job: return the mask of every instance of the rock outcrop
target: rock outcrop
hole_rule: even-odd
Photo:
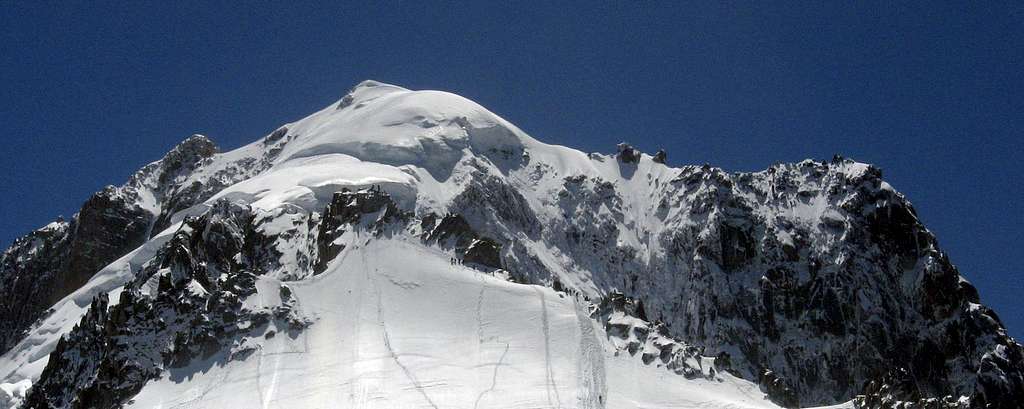
[[[261,272],[250,270],[247,241],[255,239],[252,234],[252,209],[222,200],[201,216],[188,218],[157,255],[121,293],[117,304],[112,306],[106,294],[97,295],[82,320],[67,336],[61,338],[38,382],[34,384],[24,403],[24,408],[119,408],[149,381],[174,368],[180,377],[193,361],[212,361],[222,364],[231,360],[247,358],[254,350],[248,339],[279,331],[288,332],[300,331],[311,323],[299,315],[284,286],[280,288],[281,304],[257,308],[244,307],[241,300],[256,293],[255,278]]]
[[[125,185],[119,187],[109,186],[89,198],[70,222],[57,221],[16,241],[0,258],[0,298],[8,301],[0,304],[0,352],[4,352],[20,340],[24,331],[45,313],[47,308],[79,288],[97,271],[145,242],[154,226],[160,224],[160,216],[152,212],[152,207],[143,196],[152,196],[154,191],[171,189],[175,182],[182,180],[216,152],[216,147],[205,137],[196,135],[179,144],[161,160],[148,165],[133,175]],[[179,206],[190,205],[197,202],[181,200]]]

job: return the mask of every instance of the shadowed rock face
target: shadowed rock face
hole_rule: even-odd
[[[162,231],[168,227],[172,215],[193,205],[202,202],[211,197],[226,186],[219,177],[210,178],[202,183],[196,181],[192,183],[181,185],[175,182],[179,177],[186,176],[192,171],[205,159],[212,157],[218,150],[211,140],[201,136],[194,136],[185,140],[177,147],[166,155],[159,163],[159,176],[156,182],[161,191],[162,201],[161,210],[154,223],[151,230],[154,235]]]
[[[667,154],[665,150],[661,149],[659,149],[655,154],[652,159],[652,161],[656,163],[665,164],[667,160]]]
[[[344,234],[350,226],[357,223],[365,216],[372,215],[376,216],[373,227],[374,234],[381,234],[386,224],[407,217],[398,208],[390,196],[378,187],[356,191],[345,190],[334,194],[331,202],[326,208],[317,235],[317,257],[313,273],[318,274],[325,270],[328,263],[332,260],[344,249],[344,245],[334,242],[337,238]]]
[[[909,202],[884,182],[878,169],[836,158],[832,163],[810,161],[776,166],[764,172],[730,174],[708,166],[687,166],[648,200],[659,204],[654,234],[638,247],[616,239],[630,233],[627,196],[613,184],[588,175],[567,175],[559,198],[565,220],[544,220],[542,238],[590,272],[594,284],[607,293],[618,291],[643,302],[647,315],[664,322],[672,336],[701,349],[704,356],[718,356],[740,376],[758,383],[778,403],[789,406],[823,405],[847,401],[864,394],[877,402],[957,406],[959,396],[971,396],[971,406],[1012,407],[1024,397],[1022,346],[1010,338],[992,311],[978,304],[978,293],[958,272],[920,221]],[[515,236],[497,236],[517,249]],[[543,284],[548,278],[535,273],[529,281]],[[514,263],[505,268],[529,276]]]
[[[493,269],[502,268],[501,255],[501,245],[491,239],[483,238],[473,241],[466,250],[463,258],[465,263],[473,263]]]
[[[256,293],[254,273],[249,267],[251,245],[246,241],[259,240],[251,233],[253,218],[250,208],[219,200],[204,216],[188,218],[174,236],[125,288],[117,305],[111,306],[104,292],[95,298],[86,314],[72,331],[60,340],[39,380],[27,395],[24,408],[117,408],[138,392],[150,380],[159,376],[165,368],[183,369],[196,360],[212,360],[221,365],[231,360],[246,359],[255,349],[245,344],[245,337],[265,332],[270,322],[289,331],[300,331],[310,323],[296,314],[286,287],[280,288],[283,302],[272,310],[252,310],[242,306],[241,297]]]
[[[82,286],[98,270],[145,242],[153,216],[133,202],[130,196],[123,195],[115,188],[109,187],[89,198],[72,223],[61,223],[62,228],[51,230],[42,229],[18,240],[3,256],[0,267],[0,296],[7,301],[0,308],[0,322],[4,322],[0,337],[0,350],[5,351],[19,341],[24,330],[43,314],[47,308]]]
[[[74,239],[71,243],[67,264],[61,278],[55,283],[57,288],[47,301],[51,305],[80,287],[98,270],[145,242],[151,224],[154,216],[136,204],[134,198],[120,195],[112,188],[108,188],[94,195],[84,204],[73,225]]]
[[[27,328],[44,314],[49,307],[81,287],[99,270],[144,243],[148,238],[157,216],[141,206],[140,192],[144,190],[158,193],[172,189],[175,180],[193,171],[202,160],[216,153],[216,147],[205,137],[193,136],[177,146],[161,160],[148,165],[131,177],[125,185],[117,187],[109,186],[89,198],[70,222],[59,221],[17,240],[0,258],[0,299],[6,300],[0,305],[0,353],[5,352],[18,342]]]
[[[243,158],[206,173],[200,171],[218,152],[216,145],[205,136],[193,135],[177,145],[160,160],[146,165],[121,186],[109,186],[90,197],[70,222],[60,220],[17,240],[0,257],[0,300],[6,300],[0,304],[0,353],[6,352],[23,338],[26,329],[45,314],[48,308],[82,286],[98,271],[170,226],[173,215],[208,199],[227,186],[245,179],[266,168],[291,139],[287,128],[282,127],[264,138],[259,156]],[[144,195],[156,201],[143,207]]]
[[[59,276],[67,262],[71,239],[69,232],[71,224],[60,220],[16,240],[0,257],[0,299],[6,300],[0,306],[0,351],[5,352],[21,339],[25,330],[53,304],[48,302],[57,293],[53,287],[59,285]],[[40,285],[44,283],[52,283],[52,285]]]
[[[475,231],[461,214],[448,214],[438,220],[436,215],[430,214],[423,218],[420,225],[424,232],[422,239],[425,243],[436,245],[452,250],[458,260],[485,269],[500,269],[504,267],[501,254],[502,246],[499,242],[481,235]]]

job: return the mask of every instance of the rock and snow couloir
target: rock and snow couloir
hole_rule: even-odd
[[[751,407],[843,405],[1013,408],[1024,398],[1023,351],[941,251],[906,199],[883,181],[877,168],[840,158],[780,165],[756,173],[730,173],[708,166],[668,167],[663,153],[650,157],[623,144],[616,155],[589,154],[540,142],[472,101],[441,91],[415,91],[366,80],[338,102],[234,151],[218,153],[206,137],[193,136],[124,184],[96,194],[70,222],[58,221],[20,239],[0,258],[0,383],[0,407],[388,407],[569,407],[586,408]]]

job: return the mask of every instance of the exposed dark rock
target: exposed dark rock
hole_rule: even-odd
[[[732,225],[728,223],[723,223],[720,231],[721,263],[723,268],[728,271],[734,271],[740,269],[752,259],[756,256],[755,249],[755,244],[751,236],[744,229]]]
[[[655,364],[689,379],[701,378],[716,379],[717,371],[713,368],[702,368],[702,350],[670,336],[666,327],[660,322],[651,323],[640,317],[644,314],[643,303],[616,292],[603,297],[590,316],[604,325],[605,331],[614,347],[633,356],[638,356],[645,365]]]
[[[26,329],[51,306],[43,301],[51,298],[54,290],[50,284],[59,280],[67,261],[69,242],[73,240],[73,236],[70,232],[70,224],[61,220],[18,239],[0,257],[0,299],[4,300],[0,305],[0,352],[5,352],[22,338]]]
[[[119,408],[149,381],[160,376],[165,368],[187,368],[194,360],[212,360],[223,363],[228,360],[246,358],[255,351],[245,343],[249,337],[273,337],[266,329],[269,323],[293,333],[307,327],[310,322],[296,314],[294,307],[296,300],[287,287],[281,287],[282,304],[269,311],[244,309],[241,299],[257,291],[252,273],[244,270],[247,258],[245,241],[253,219],[251,209],[223,200],[215,203],[209,211],[201,216],[187,218],[174,236],[125,288],[117,305],[110,306],[105,292],[95,298],[79,324],[59,341],[39,379],[26,398],[24,408]],[[159,282],[156,293],[150,294],[143,290],[153,280]]]
[[[992,311],[978,304],[977,290],[961,277],[903,197],[885,184],[878,169],[839,158],[833,163],[806,161],[797,164],[772,166],[767,172],[730,174],[709,166],[685,166],[654,199],[665,223],[658,244],[665,256],[640,261],[629,257],[612,257],[618,250],[619,227],[628,223],[617,194],[598,194],[600,181],[590,176],[566,176],[557,200],[565,215],[564,237],[548,238],[564,254],[585,264],[596,284],[605,291],[623,290],[643,298],[646,315],[663,319],[671,335],[718,357],[720,368],[763,385],[783,404],[822,405],[844,402],[858,395],[871,395],[862,390],[870,379],[883,386],[890,402],[941,402],[948,396],[974,396],[973,400],[992,402],[982,395],[1011,396],[1022,388],[1015,383],[1024,370],[1010,359],[1000,367],[997,352],[1018,349]],[[883,378],[888,368],[905,368],[917,382],[897,382],[897,378]],[[829,204],[817,218],[794,217],[814,202]],[[685,214],[686,223],[673,223],[672,212]],[[774,374],[771,380],[762,378],[766,370]],[[992,363],[980,365],[986,355]]]
[[[422,223],[424,234],[421,238],[427,243],[436,244],[446,248],[451,248],[458,257],[465,262],[488,268],[495,269],[503,268],[501,257],[502,245],[496,241],[478,234],[460,214],[448,214],[438,220],[436,215],[431,214],[424,217]]]
[[[1024,376],[1021,369],[1024,364],[1024,347],[1011,340],[1007,344],[987,353],[983,356],[978,369],[978,386],[971,407],[1003,409],[1019,408],[1024,399]]]
[[[156,216],[156,220],[151,230],[154,235],[166,229],[170,224],[170,218],[176,213],[211,197],[217,192],[226,187],[219,178],[214,178],[204,183],[196,182],[182,186],[178,186],[179,178],[186,176],[197,168],[206,159],[211,157],[219,151],[215,144],[205,136],[199,135],[194,135],[178,145],[161,160],[156,171],[159,175],[157,182],[158,190],[163,200],[160,214]]]
[[[153,216],[135,203],[136,197],[113,187],[108,187],[90,198],[70,223],[59,223],[60,228],[44,228],[14,243],[0,261],[0,294],[6,302],[0,308],[0,322],[4,322],[0,337],[0,352],[4,352],[20,340],[22,332],[43,314],[47,308],[79,288],[100,269],[143,243]]]
[[[332,260],[344,249],[344,245],[334,241],[348,230],[351,226],[360,222],[363,217],[370,217],[374,220],[367,220],[372,234],[382,234],[389,223],[407,219],[409,216],[400,211],[388,193],[376,186],[368,189],[364,189],[354,192],[347,189],[335,193],[324,212],[317,237],[318,256],[313,270],[317,275],[325,270],[328,263]]]
[[[797,393],[788,386],[783,379],[771,370],[766,370],[761,373],[758,382],[772,401],[781,406],[788,408],[800,408],[800,401]]]
[[[500,244],[488,238],[481,238],[473,241],[467,248],[463,256],[464,262],[478,264],[485,267],[497,269],[502,267],[500,252],[501,248]]]
[[[425,233],[424,240],[431,243],[448,244],[464,250],[478,235],[469,225],[469,223],[460,214],[447,214],[438,221],[436,215],[431,214],[423,218]]]
[[[481,234],[495,237],[499,234],[510,234],[514,231],[522,231],[532,236],[539,232],[541,228],[539,220],[527,201],[515,187],[511,186],[501,179],[481,171],[473,174],[472,180],[461,193],[454,198],[449,211],[460,215],[467,220],[472,222],[474,226],[486,227],[489,231],[480,231]]]
[[[665,150],[661,149],[659,149],[655,154],[652,159],[653,162],[661,164],[665,164],[667,160],[667,154]]]
[[[70,246],[68,261],[63,278],[57,282],[58,289],[46,302],[51,305],[80,287],[98,270],[144,242],[153,216],[135,203],[135,198],[122,196],[114,187],[110,187],[92,196],[83,206],[74,224],[74,233],[75,237]]]
[[[20,340],[25,329],[43,315],[47,308],[82,286],[99,270],[145,242],[150,231],[160,228],[161,218],[140,206],[140,190],[173,190],[175,181],[186,176],[217,151],[216,146],[204,136],[194,135],[178,145],[160,160],[145,167],[132,176],[125,185],[118,187],[109,186],[90,197],[69,223],[60,222],[61,229],[44,228],[17,241],[4,254],[0,260],[0,299],[9,300],[0,307],[0,353],[5,352]],[[195,201],[180,200],[180,207],[191,206]],[[170,211],[165,208],[165,216],[169,217]],[[31,255],[25,252],[33,248]]]
[[[626,163],[638,163],[641,157],[641,153],[632,146],[624,142],[617,145],[617,157],[621,162]]]

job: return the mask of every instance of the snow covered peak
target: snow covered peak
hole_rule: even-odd
[[[349,90],[339,103],[337,108],[340,109],[347,107],[357,100],[366,100],[389,92],[402,91],[408,92],[408,89],[396,85],[388,84],[377,81],[371,79],[367,79],[357,84]]]
[[[518,128],[474,102],[455,94],[439,91],[411,91],[404,88],[372,81],[364,81],[338,102],[308,117],[286,126],[288,134],[295,136],[295,140],[287,145],[278,159],[279,163],[301,158],[329,154],[345,154],[364,161],[371,161],[395,166],[412,165],[424,168],[436,175],[445,174],[468,152],[483,155],[501,154],[505,156],[522,153],[525,146],[535,142]]]
[[[0,402],[26,399],[23,408],[77,407],[307,407],[344,406],[413,407],[775,407],[859,402],[868,407],[967,402],[981,406],[1023,400],[1024,347],[1012,340],[920,222],[909,202],[882,180],[879,169],[843,158],[776,165],[762,172],[732,173],[708,166],[667,167],[663,150],[652,157],[623,142],[615,154],[590,154],[537,141],[473,101],[442,91],[420,91],[364,80],[339,101],[241,148],[222,153],[204,136],[195,135],[136,174],[125,186],[100,192],[69,225],[56,224],[23,241],[0,262],[0,300],[45,298],[70,265],[90,281],[65,288],[60,302],[33,303],[29,314],[1,301],[0,322],[0,344],[12,346],[0,358]],[[28,381],[34,385],[27,395],[14,389]]]

